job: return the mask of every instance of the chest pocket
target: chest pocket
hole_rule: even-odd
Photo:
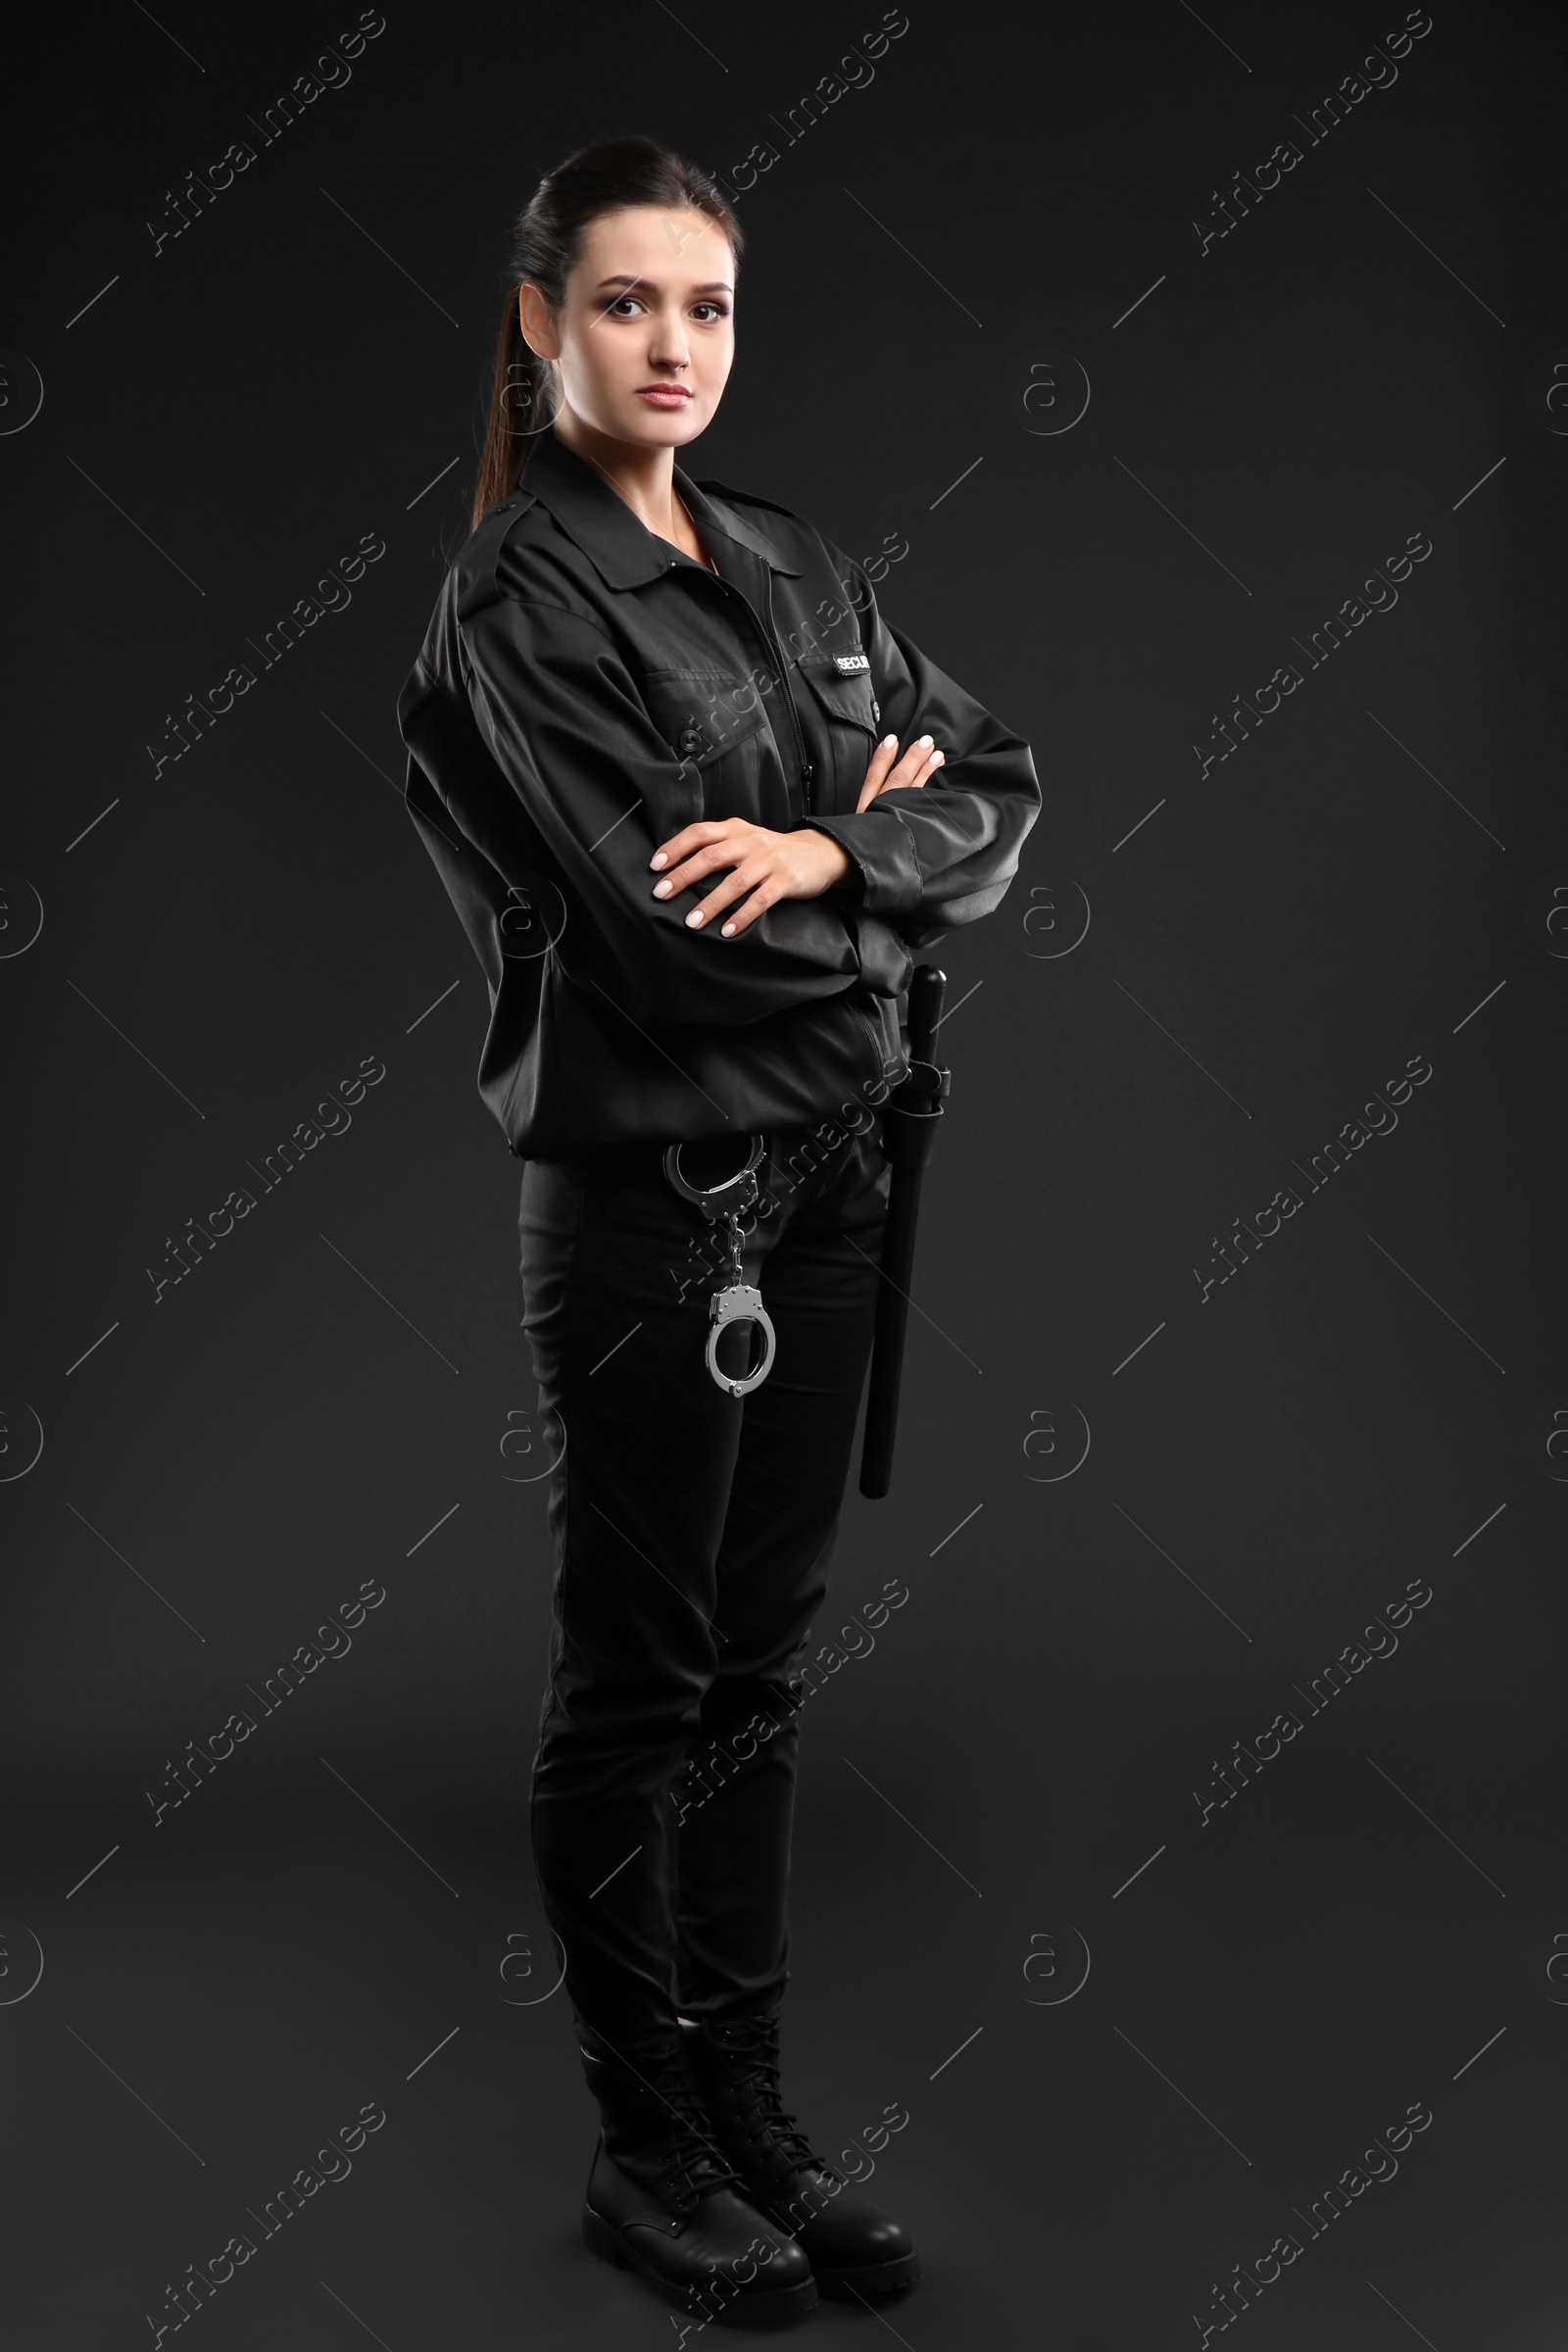
[[[683,822],[736,816],[775,827],[781,822],[771,776],[779,768],[767,716],[758,687],[751,681],[733,672],[655,670],[645,675],[644,695],[651,717],[681,766]]]
[[[833,791],[831,804],[823,803],[835,814],[854,810],[879,732],[879,712],[868,670],[842,672],[836,667],[818,663],[802,663],[799,674],[808,688],[820,722],[824,722],[830,753]]]

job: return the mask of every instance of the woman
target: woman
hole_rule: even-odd
[[[486,971],[492,1005],[478,1084],[523,1166],[521,1262],[557,1565],[549,1679],[532,1786],[533,1851],[602,2124],[583,2218],[589,2245],[703,2319],[804,2312],[823,2289],[873,2296],[909,2285],[917,2267],[906,2232],[824,2164],[779,2100],[777,2013],[787,1979],[785,1900],[805,1646],[825,1592],[870,1341],[888,1177],[873,1111],[908,1065],[897,1012],[915,948],[998,906],[1040,802],[1029,750],[882,619],[865,572],[786,508],[687,474],[673,460],[711,420],[730,374],[740,229],[706,176],[648,138],[595,144],[546,177],[520,220],[508,282],[475,514],[400,704],[411,811]],[[749,1318],[720,1332],[711,1301]]]

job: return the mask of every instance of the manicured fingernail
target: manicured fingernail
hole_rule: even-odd
[[[721,936],[726,937],[733,935],[736,925],[732,922],[722,925]]]
[[[656,870],[663,866],[667,862],[666,854],[661,851],[650,859],[650,867]]]
[[[933,753],[929,764],[933,766],[939,765],[945,760],[945,754],[939,750]]]
[[[657,898],[662,898],[668,895],[672,887],[671,881],[667,879],[660,881],[655,887],[653,895]]]
[[[918,739],[919,747],[926,750],[932,749],[934,740],[930,735],[924,735]]]
[[[896,749],[898,742],[896,735],[890,734],[882,740],[881,749]]]
[[[705,918],[702,910],[694,910],[687,916],[686,920],[688,927],[696,927],[701,925]]]

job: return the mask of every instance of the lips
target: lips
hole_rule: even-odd
[[[693,396],[689,390],[676,386],[656,384],[638,388],[635,396],[658,408],[675,409],[689,404]]]

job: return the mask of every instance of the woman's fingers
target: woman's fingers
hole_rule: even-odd
[[[738,936],[750,927],[775,901],[778,894],[764,881],[757,886],[743,904],[731,910],[720,925],[721,935],[725,937]]]
[[[747,855],[757,829],[741,818],[719,822],[705,822],[688,827],[661,848],[651,864],[666,861],[666,869],[653,890],[656,898],[670,898],[695,882]],[[677,862],[667,863],[672,857]]]
[[[739,817],[720,820],[699,820],[690,824],[659,846],[650,860],[651,868],[666,871],[683,858],[699,848],[724,844],[739,834],[756,831],[746,820]]]
[[[898,738],[890,734],[877,745],[872,753],[858,803],[858,813],[867,807],[881,787],[891,767],[898,749]]]
[[[758,883],[760,877],[752,862],[744,860],[731,868],[684,917],[689,928],[714,929],[721,914]]]
[[[934,750],[933,737],[923,735],[909,745],[888,778],[886,789],[924,784],[932,769],[941,765],[944,755]]]
[[[661,900],[673,897],[729,861],[721,850],[697,851],[655,884],[653,895]]]
[[[866,778],[858,801],[858,812],[864,810],[882,790],[923,786],[944,764],[945,755],[934,748],[933,739],[928,734],[915,740],[894,765],[893,754],[897,749],[897,739],[890,736],[877,746],[868,764]]]

